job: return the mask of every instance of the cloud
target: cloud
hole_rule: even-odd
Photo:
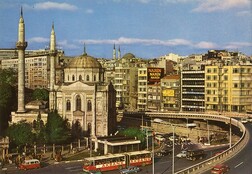
[[[202,49],[212,49],[217,48],[217,45],[216,44],[211,42],[202,41],[196,44],[195,45],[194,47]]]
[[[31,5],[25,4],[24,7],[27,8],[37,10],[48,10],[53,9],[62,10],[73,11],[79,9],[75,6],[67,3],[60,3],[48,1],[47,2],[37,3],[33,5]]]
[[[227,43],[224,47],[226,49],[237,49],[247,47],[252,47],[252,43],[248,42],[229,42],[231,43]]]
[[[48,38],[38,37],[34,37],[29,39],[28,38],[28,42],[33,43],[45,43],[49,42],[49,39]]]
[[[239,16],[251,16],[252,15],[251,11],[239,11],[241,12],[237,12],[236,15]]]
[[[79,46],[78,46],[74,44],[68,43],[68,41],[66,40],[61,41],[57,42],[58,47],[59,46],[64,48],[62,49],[79,49]]]
[[[91,9],[87,9],[85,12],[85,13],[90,14],[94,13],[95,12]]]
[[[191,11],[196,12],[210,12],[219,11],[228,10],[234,8],[238,8],[249,7],[250,3],[250,0],[205,0],[203,1],[199,1],[199,3],[198,7],[195,8]]]
[[[90,39],[86,40],[78,40],[77,42],[81,43],[82,45],[83,43],[90,44],[108,44],[127,45],[137,44],[142,45],[150,45],[167,46],[174,47],[179,46],[183,46],[195,48],[204,49],[213,49],[218,47],[217,44],[210,42],[203,41],[195,43],[191,41],[183,39],[175,39],[167,40],[149,39],[130,38],[123,37],[121,37],[117,39],[99,40],[94,40]]]

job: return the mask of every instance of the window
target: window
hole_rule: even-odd
[[[94,75],[94,81],[96,81],[96,75]]]
[[[89,79],[89,75],[86,76],[86,81],[87,81],[91,80]]]
[[[88,100],[87,109],[87,111],[92,111],[92,104],[90,100]]]
[[[82,76],[80,74],[79,76],[79,81],[83,80],[82,79]]]
[[[75,77],[76,76],[72,75],[72,81],[75,81]]]
[[[76,110],[79,110],[80,112],[81,108],[81,99],[79,95],[77,95],[76,100]]]
[[[70,100],[67,100],[66,105],[66,110],[69,111],[71,110],[71,105]]]

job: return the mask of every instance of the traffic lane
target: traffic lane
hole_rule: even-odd
[[[238,174],[236,173],[245,174],[251,174],[252,172],[252,166],[250,160],[251,162],[252,156],[252,139],[250,138],[248,143],[242,151],[240,152],[235,156],[229,160],[223,163],[226,164],[230,167],[230,169],[229,174]],[[249,123],[248,123],[245,125],[250,135],[252,135],[252,125]],[[211,170],[208,171],[203,174],[210,174],[211,172]]]

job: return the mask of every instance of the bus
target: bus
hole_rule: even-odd
[[[19,169],[21,170],[34,169],[41,168],[40,161],[37,159],[29,159],[31,160],[26,160],[22,163],[19,165]]]
[[[145,150],[141,151],[127,152],[124,153],[110,154],[102,156],[89,157],[84,159],[83,171],[87,172],[90,171],[94,170],[107,171],[121,169],[130,166],[143,166],[147,165],[152,164],[152,152]]]

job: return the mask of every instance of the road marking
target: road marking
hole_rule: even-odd
[[[236,168],[243,164],[243,162],[240,163],[233,168]]]

